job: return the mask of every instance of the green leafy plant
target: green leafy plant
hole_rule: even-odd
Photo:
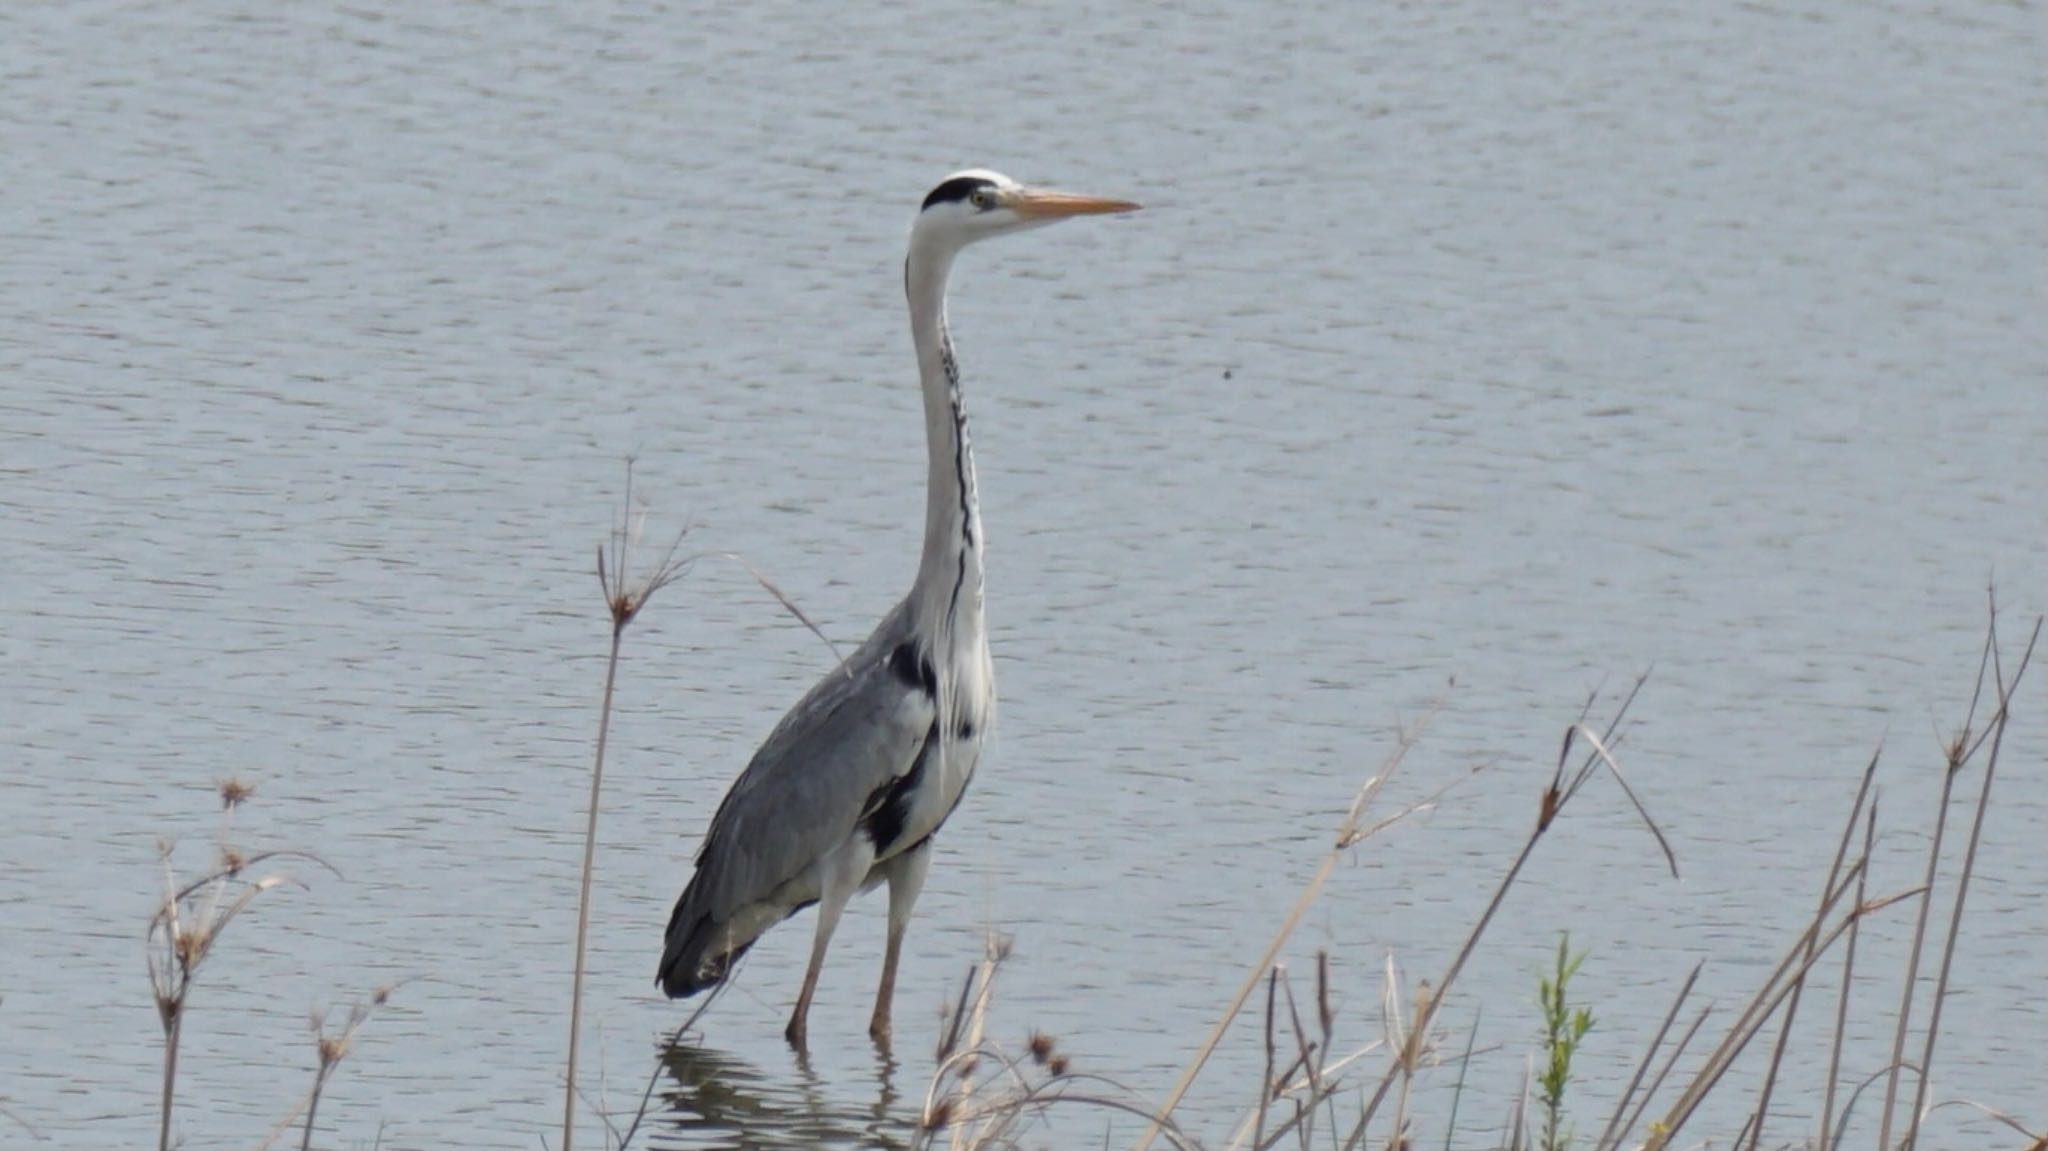
[[[1571,1075],[1571,1065],[1581,1042],[1593,1025],[1594,1019],[1587,1007],[1572,1007],[1567,1000],[1567,986],[1587,955],[1584,951],[1575,956],[1569,954],[1568,933],[1561,933],[1553,971],[1538,977],[1539,1002],[1544,1018],[1544,1070],[1538,1081],[1539,1099],[1544,1111],[1541,1151],[1560,1151],[1570,1145],[1571,1131],[1562,1125],[1563,1101]]]

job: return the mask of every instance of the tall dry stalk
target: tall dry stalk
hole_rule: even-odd
[[[591,780],[580,883],[563,1117],[562,1151],[572,1150],[589,916],[605,755],[623,635],[627,627],[656,592],[681,577],[691,564],[691,558],[676,556],[682,537],[680,533],[651,572],[636,580],[632,573],[633,556],[644,526],[644,512],[635,508],[633,500],[633,462],[628,459],[622,511],[605,544],[598,548],[596,570],[612,626]]]
[[[1770,1103],[1784,1056],[1789,1046],[1805,982],[1803,975],[1795,984],[1787,1005],[1751,1125],[1748,1143],[1749,1151],[1759,1151],[1764,1127],[1768,1119]],[[1882,749],[1870,758],[1849,815],[1844,825],[1834,858],[1823,887],[1823,898],[1833,889],[1854,840],[1858,819],[1869,796]],[[1806,958],[1810,964],[1814,958],[1810,949],[1818,940],[1809,936],[1809,953]],[[1852,934],[1849,946],[1852,951],[1854,939]],[[1863,901],[1859,888],[1858,904]]]
[[[1855,960],[1859,934],[1857,924],[1852,924],[1846,940],[1834,1031],[1831,1041],[1816,1148],[1825,1151],[1833,1146],[1829,1135],[1840,1078],[1842,1057],[1848,1029],[1848,1021],[1855,974]],[[1879,803],[1873,796],[1864,818],[1863,855],[1868,858],[1874,845]],[[1864,904],[1868,897],[1867,871],[1859,877],[1855,898],[1858,906]]]
[[[1837,1113],[1834,1103],[1848,1021],[1857,936],[1865,918],[1916,897],[1926,901],[1927,885],[1872,896],[1870,880],[1878,810],[1874,756],[1860,780],[1811,916],[1770,967],[1760,987],[1734,1006],[1734,1016],[1695,1070],[1674,1074],[1715,1012],[1709,1003],[1679,1026],[1705,962],[1694,966],[1591,1147],[1596,1151],[1677,1148],[1683,1129],[1753,1045],[1771,1047],[1759,1095],[1731,1145],[1753,1151],[1766,1145],[1763,1130],[1799,1017],[1796,1009],[1811,973],[1840,942],[1847,952],[1832,1022],[1819,1151],[1834,1151],[1858,1097],[1905,1066],[1921,1074],[1902,1140],[1883,1151],[1913,1151],[1925,1117],[1944,1108],[1966,1107],[2021,1134],[2029,1151],[2048,1151],[2048,1139],[2003,1112],[1964,1099],[1928,1103],[1928,1079],[1964,903],[1983,833],[2011,701],[2032,658],[2042,626],[2038,621],[2015,666],[2004,660],[1997,643],[1995,612],[1977,688],[1959,736],[1948,746],[1944,788],[1983,751],[1983,775],[1954,905],[1950,908],[1920,1066],[1895,1061],[1869,1075]],[[1382,771],[1359,790],[1332,849],[1268,945],[1246,986],[1240,989],[1161,1107],[1149,1113],[1140,1151],[1162,1135],[1179,1147],[1191,1141],[1172,1126],[1172,1112],[1259,981],[1265,982],[1264,1064],[1257,1097],[1232,1132],[1227,1151],[1270,1151],[1290,1135],[1307,1148],[1316,1119],[1349,1089],[1337,1072],[1377,1048],[1385,1047],[1389,1065],[1376,1083],[1357,1084],[1363,1106],[1347,1138],[1330,1140],[1346,1151],[1363,1147],[1379,1106],[1394,1096],[1392,1127],[1370,1145],[1404,1149],[1412,1144],[1410,1093],[1419,1068],[1436,1065],[1430,1024],[1540,840],[1593,774],[1611,774],[1652,832],[1675,874],[1671,849],[1612,756],[1620,723],[1642,685],[1639,680],[1602,732],[1589,726],[1585,712],[1573,726],[1539,805],[1535,827],[1440,980],[1419,983],[1409,1020],[1401,1019],[1400,979],[1390,964],[1382,1006],[1386,1037],[1333,1061],[1327,970],[1319,955],[1316,1026],[1306,1021],[1277,953],[1325,882],[1333,856],[1401,816],[1362,830],[1364,811],[1414,740],[1406,734]],[[1023,1114],[1072,1097],[1011,1080],[1007,1093],[969,1107],[973,1088],[949,1097],[939,1088],[950,1067],[984,1058],[991,1047],[962,1052],[956,1042],[946,1046],[925,1123],[960,1123],[954,1104],[984,1122],[964,1139],[955,1124],[956,1148],[1015,1147],[1015,1125]],[[1526,1149],[1536,1135],[1523,1124],[1535,1072],[1526,1074],[1506,1145]],[[990,986],[970,979],[955,1017],[978,1021],[987,1010]],[[1575,745],[1592,748],[1574,772],[1566,770]],[[1775,1044],[1754,1044],[1775,1023]],[[1128,1102],[1074,1099],[1132,1110]],[[1467,1037],[1464,1063],[1469,1063],[1474,1035]],[[1014,1064],[1001,1063],[997,1078],[1010,1073]],[[1292,1044],[1277,1033],[1292,1028]]]
[[[623,511],[597,556],[597,572],[612,628],[593,765],[580,886],[578,923],[565,1094],[563,1151],[571,1151],[575,1097],[582,1093],[578,1083],[582,996],[586,959],[589,905],[593,883],[597,825],[605,757],[624,630],[657,591],[681,578],[700,558],[726,559],[738,565],[786,611],[824,645],[836,661],[841,657],[837,646],[785,591],[741,556],[731,552],[677,554],[688,529],[678,533],[652,571],[636,579],[632,576],[633,554],[643,535],[645,512],[636,513],[633,495],[633,459],[627,458]],[[613,1151],[627,1151],[646,1118],[663,1064],[658,1058],[642,1091],[636,1111],[622,1130],[604,1108],[592,1104],[605,1125]],[[662,1049],[673,1049],[733,982],[737,968],[675,1027]]]
[[[217,784],[223,807],[216,869],[181,887],[172,868],[170,843],[160,844],[165,880],[164,896],[146,931],[146,963],[164,1035],[164,1058],[160,1098],[159,1151],[169,1151],[182,1032],[192,986],[226,927],[260,895],[288,882],[283,875],[273,873],[250,879],[245,873],[276,858],[298,858],[326,865],[315,856],[301,851],[272,851],[246,856],[230,844],[228,836],[235,810],[252,795],[254,787],[235,778]]]
[[[1950,751],[1948,762],[1942,776],[1939,799],[1935,807],[1934,826],[1926,861],[1925,871],[1911,945],[1909,949],[1896,1021],[1894,1041],[1881,1114],[1880,1151],[1891,1147],[1891,1128],[1901,1072],[1905,1066],[1904,1056],[1917,990],[1918,974],[1933,897],[1954,785],[1962,767],[1959,744]]]
[[[1446,1125],[1444,1144],[1445,1151],[1451,1151],[1457,1127],[1458,1112],[1471,1062],[1474,1048],[1483,1016],[1483,1010],[1475,1008],[1473,1021],[1467,1033],[1467,1040],[1463,1054],[1459,1061],[1458,1076],[1453,1088]]]
[[[1663,1119],[1656,1123],[1647,1146],[1656,1149],[1674,1145],[1676,1136],[1747,1047],[1819,959],[1861,918],[1919,893],[1916,887],[1849,908],[1830,928],[1827,919],[1868,869],[1868,857],[1858,859],[1836,887],[1825,895],[1822,907],[1749,1001]]]
[[[660,1055],[655,1062],[645,1083],[636,1109],[623,1129],[619,1127],[601,1098],[592,1100],[587,1092],[579,1091],[605,1125],[610,1151],[627,1151],[644,1122],[653,1101],[653,1095],[666,1061],[681,1046],[684,1036],[710,1008],[731,984],[731,977],[738,971],[736,967],[728,972],[729,980],[711,989],[684,1020],[672,1031],[660,1046]],[[602,1091],[602,1072],[599,1085]]]
[[[987,1034],[987,1018],[996,976],[1009,954],[1009,939],[990,934],[985,940],[984,957],[964,981],[958,1003],[942,1025],[944,1032],[937,1050],[938,1066],[930,1082],[911,1144],[912,1151],[932,1151],[941,1132],[947,1133],[949,1151],[1015,1151],[1022,1146],[1018,1128],[1054,1105],[1076,1105],[1144,1118],[1147,1110],[1131,1101],[1131,1091],[1106,1077],[1073,1071],[1052,1037],[1035,1031],[1027,1037],[1023,1053],[1013,1055]],[[1169,1122],[1161,1133],[1179,1151],[1199,1150]]]
[[[1636,680],[1603,730],[1597,732],[1586,722],[1595,701],[1589,698],[1578,719],[1565,733],[1550,783],[1540,797],[1535,823],[1482,913],[1435,987],[1434,994],[1420,1001],[1403,1049],[1394,1053],[1389,1066],[1369,1096],[1341,1151],[1353,1151],[1362,1145],[1375,1114],[1395,1084],[1412,1075],[1434,1015],[1449,994],[1536,848],[1568,805],[1603,766],[1620,787],[1656,841],[1674,878],[1679,874],[1675,855],[1662,831],[1633,790],[1611,749],[1632,705],[1647,681],[1647,674]],[[1566,771],[1578,742],[1591,748],[1568,777]]]
[[[1695,965],[1674,999],[1671,1007],[1640,1058],[1600,1137],[1594,1145],[1597,1149],[1618,1146],[1624,1114],[1629,1114],[1628,1126],[1633,1127],[1664,1080],[1669,1071],[1706,1019],[1711,1007],[1699,1013],[1691,1025],[1674,1046],[1663,1066],[1650,1081],[1634,1113],[1628,1111],[1666,1037],[1677,1020],[1705,965],[1704,959]]]
[[[1914,1003],[1940,853],[1939,842],[1948,818],[1947,804],[1959,775],[1988,744],[1983,784],[1942,951],[1942,975],[1938,977],[1920,1066],[1915,1069],[1918,1084],[1904,1135],[1896,1147],[1916,1147],[1921,1118],[1927,1113],[1928,1066],[1940,1028],[1940,1005],[1946,990],[1946,973],[1957,942],[1963,903],[1972,873],[2012,699],[2035,651],[2042,625],[2037,621],[2012,676],[2006,676],[1998,643],[1994,601],[1968,713],[1957,736],[1945,747],[1940,806],[1934,812],[1935,828],[1923,885],[1886,896],[1865,899],[1875,819],[1875,800],[1864,814],[1865,831],[1860,855],[1844,872],[1839,852],[1820,906],[1791,952],[1774,969],[1664,1119],[1653,1126],[1650,1149],[1674,1145],[1677,1134],[1752,1039],[1779,1009],[1796,996],[1812,966],[1841,938],[1853,939],[1863,917],[1911,897],[1919,900],[1890,1061],[1864,1083],[1886,1079],[1886,1100],[1880,1118],[1879,1148],[1890,1149],[1899,1073],[1910,1067],[1902,1057]],[[1823,1107],[1831,1108],[1846,1020],[1850,970],[1845,967]],[[1857,1088],[1839,1114],[1822,1116],[1823,1148],[1829,1130],[1837,1143],[1862,1087]],[[1975,726],[1988,678],[1996,695],[1996,708],[1984,729]],[[1767,1099],[1780,1064],[1774,1057],[1762,1088]],[[1752,1115],[1745,1133],[1761,1128],[1762,1108]],[[1856,799],[1860,808],[1869,790],[1869,771]],[[1845,900],[1849,906],[1830,928],[1828,919]]]
[[[306,1094],[293,1109],[274,1125],[256,1151],[267,1151],[303,1114],[304,1120],[300,1151],[310,1151],[318,1106],[328,1082],[351,1050],[356,1033],[387,1001],[397,986],[393,984],[375,988],[369,998],[351,1005],[349,1012],[339,1031],[331,1032],[327,1029],[328,1011],[316,1011],[310,1019],[317,1059],[314,1079]]]
[[[1981,696],[1985,672],[1995,647],[1995,611],[1991,628],[1987,633],[1968,716],[1958,736],[1945,749],[1945,766],[1925,870],[1922,895],[1919,902],[1896,1021],[1891,1061],[1888,1065],[1878,1148],[1883,1151],[1891,1146],[1891,1131],[1901,1071],[1906,1067],[1904,1056],[1917,989],[1918,973],[1923,951],[1954,785],[1963,768],[1970,727]]]
[[[1954,955],[1960,934],[1961,922],[1982,836],[2010,712],[2010,701],[2033,656],[2043,625],[2037,620],[2010,681],[2006,678],[1997,642],[1996,597],[1989,604],[1990,620],[1987,632],[1987,646],[1997,702],[1986,729],[1972,737],[1972,728],[1984,680],[1980,665],[1978,694],[1974,696],[1962,729],[1952,743],[1951,760],[1960,754],[1966,763],[1988,739],[1990,745],[1946,934],[1942,945],[1940,965],[1931,1001],[1928,1025],[1905,1142],[1908,1147],[1916,1146],[1920,1123],[1925,1114],[1934,1054]]]
[[[1396,744],[1376,774],[1362,784],[1322,861],[1224,1011],[1159,1108],[1134,1151],[1146,1151],[1165,1132],[1172,1115],[1254,991],[1273,966],[1278,954],[1320,893],[1339,861],[1359,842],[1402,818],[1406,812],[1368,828],[1363,825],[1364,815],[1385,784],[1418,741],[1444,703],[1442,695],[1413,727],[1398,733]]]

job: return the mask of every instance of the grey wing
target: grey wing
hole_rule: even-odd
[[[887,622],[866,645],[811,689],[776,727],[730,790],[713,819],[699,854],[693,883],[696,910],[721,923],[746,903],[763,899],[842,843],[891,783],[913,769],[937,714],[932,699],[923,689],[892,670]]]

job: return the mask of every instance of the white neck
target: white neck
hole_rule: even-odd
[[[982,635],[983,573],[983,538],[974,465],[955,359],[946,326],[945,299],[947,280],[956,251],[951,245],[913,235],[904,276],[922,390],[928,445],[928,503],[922,557],[912,595],[924,620],[946,620],[946,629],[963,638]]]

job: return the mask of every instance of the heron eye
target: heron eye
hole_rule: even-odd
[[[994,196],[988,189],[980,189],[971,193],[969,197],[970,203],[979,210],[987,210],[994,206]]]

